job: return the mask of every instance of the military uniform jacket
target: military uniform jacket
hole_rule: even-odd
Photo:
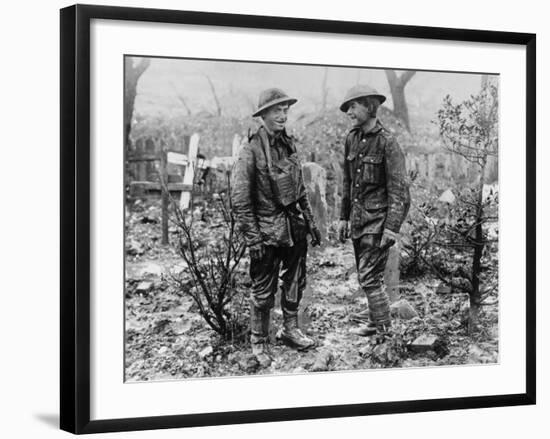
[[[278,203],[270,181],[266,156],[264,149],[264,143],[270,144],[270,139],[264,127],[260,127],[258,131],[249,139],[249,143],[242,147],[232,172],[232,206],[237,224],[244,235],[246,242],[249,246],[259,243],[266,245],[287,247],[293,245],[297,235],[297,229],[302,230],[305,238],[306,219],[310,227],[314,227],[314,220],[304,183],[301,165],[293,140],[284,130],[278,141],[286,146],[285,157],[295,163],[300,168],[297,192],[299,196],[296,205],[284,208]],[[277,158],[272,154],[273,166],[277,165]]]
[[[376,125],[369,133],[364,133],[360,127],[354,128],[347,135],[345,145],[343,191],[340,220],[351,220],[351,238],[356,239],[366,234],[381,234],[386,228],[398,234],[410,206],[410,196],[404,155],[396,140],[378,121]]]

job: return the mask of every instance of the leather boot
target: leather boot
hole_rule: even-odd
[[[362,336],[371,336],[383,333],[388,332],[390,327],[391,327],[391,323],[376,324],[372,322],[367,323],[355,328],[352,328],[348,331],[352,334]]]
[[[368,309],[358,313],[350,315],[350,319],[363,324],[359,327],[350,329],[350,333],[361,336],[370,336],[381,333],[387,332],[391,325],[390,311],[388,298],[384,291],[380,288],[364,288],[368,301],[369,305]]]
[[[299,351],[303,351],[315,346],[315,341],[304,334],[298,327],[298,311],[291,311],[283,310],[283,328],[277,335],[278,338],[285,343],[294,347]]]
[[[251,339],[252,353],[256,358],[261,367],[267,368],[271,365],[272,359],[268,347],[269,335],[270,309],[265,310],[259,309],[252,305],[250,309],[251,325]]]
[[[358,323],[363,323],[367,324],[371,322],[371,318],[369,309],[367,308],[363,310],[358,312],[350,313],[349,316],[349,320]]]

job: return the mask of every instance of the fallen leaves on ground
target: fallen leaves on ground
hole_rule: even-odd
[[[274,360],[270,368],[262,369],[252,355],[247,334],[241,334],[232,344],[221,340],[200,317],[191,299],[170,282],[171,274],[185,275],[186,266],[177,255],[173,246],[160,246],[160,221],[156,212],[145,204],[134,209],[127,216],[127,245],[125,311],[125,373],[127,381],[140,381],[263,374],[305,373],[399,367],[420,367],[482,363],[496,363],[498,359],[498,305],[484,307],[479,330],[472,336],[468,336],[466,322],[468,301],[465,295],[438,292],[439,281],[428,276],[402,280],[400,288],[402,302],[393,313],[393,325],[387,334],[365,337],[350,334],[349,329],[357,325],[349,319],[350,313],[366,309],[367,301],[358,284],[351,245],[331,242],[323,249],[311,252],[308,258],[308,284],[301,306],[299,318],[304,331],[317,341],[316,347],[306,352],[298,352],[275,340],[275,333],[283,325],[278,298],[272,314],[271,351]],[[423,335],[434,343],[425,352],[411,349],[412,343]],[[248,269],[248,261],[243,261],[241,270],[244,277]]]

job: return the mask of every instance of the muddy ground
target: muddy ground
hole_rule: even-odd
[[[275,336],[282,323],[282,314],[277,303],[272,313],[271,348],[274,360],[270,368],[261,368],[251,355],[247,333],[238,334],[232,342],[223,341],[202,319],[190,297],[178,289],[170,277],[175,273],[185,273],[186,267],[174,246],[160,246],[160,211],[154,205],[138,203],[127,215],[125,317],[125,375],[127,381],[140,381],[257,374],[298,373],[397,367],[415,367],[498,362],[498,304],[484,307],[478,332],[470,336],[467,329],[468,297],[462,294],[453,294],[440,286],[440,281],[428,275],[412,279],[402,279],[400,290],[401,300],[392,306],[393,326],[388,335],[367,338],[350,334],[349,329],[357,325],[349,320],[349,314],[366,308],[366,300],[357,282],[351,245],[329,241],[324,248],[310,252],[308,259],[308,286],[301,305],[300,320],[304,331],[317,341],[317,346],[307,352],[298,352],[278,342]],[[176,242],[177,230],[171,225],[171,241]],[[243,261],[241,270],[246,273],[248,261]]]

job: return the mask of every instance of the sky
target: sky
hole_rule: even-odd
[[[347,90],[358,83],[368,84],[387,96],[386,106],[392,108],[392,100],[384,70],[376,68],[336,67],[201,60],[152,58],[151,65],[140,78],[135,107],[137,113],[143,115],[167,115],[186,111],[182,103],[182,98],[194,114],[202,111],[215,112],[216,107],[208,78],[212,81],[225,115],[240,117],[249,115],[257,103],[260,91],[266,88],[278,87],[299,100],[292,111],[297,114],[310,112],[320,108],[324,76],[326,71],[327,103],[330,107],[339,105]],[[481,82],[481,74],[418,71],[405,88],[411,118],[433,119],[445,95],[449,94],[458,101],[465,99],[479,90]]]

